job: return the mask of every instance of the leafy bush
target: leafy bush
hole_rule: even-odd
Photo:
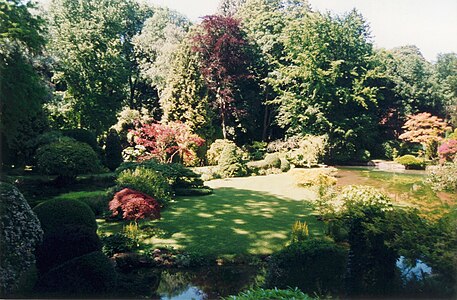
[[[118,177],[116,181],[119,190],[125,188],[127,188],[141,192],[155,199],[164,207],[171,199],[171,188],[166,178],[156,171],[141,167],[139,167],[133,170],[126,170],[121,172]]]
[[[457,155],[457,140],[450,139],[446,140],[439,146],[438,151],[439,158],[441,163],[455,161],[453,160],[457,158],[456,153]]]
[[[36,251],[37,259],[37,267],[43,273],[69,260],[82,255],[101,250],[101,242],[96,232],[92,229],[85,226],[70,225],[66,225],[52,232],[45,234],[43,241]]]
[[[235,144],[227,143],[223,149],[220,155],[218,163],[218,172],[223,178],[232,177],[238,177],[243,176],[247,174],[247,169],[243,161],[242,156],[240,156],[239,148]]]
[[[122,213],[123,219],[130,220],[137,220],[146,218],[151,219],[156,219],[160,218],[160,206],[158,202],[153,198],[143,193],[127,188],[125,188],[115,194],[114,198],[109,202],[109,208],[112,212],[114,217],[118,215],[118,214]]]
[[[298,289],[289,289],[283,290],[275,288],[276,289],[267,289],[257,288],[255,289],[251,289],[247,291],[241,292],[235,296],[230,296],[223,299],[228,300],[283,300],[287,299],[306,300],[310,300],[315,299],[308,296]]]
[[[330,292],[336,293],[342,290],[344,281],[344,276],[346,269],[346,250],[342,247],[329,240],[311,238],[299,243],[293,243],[282,250],[272,255],[268,265],[267,273],[265,281],[265,286],[269,288],[275,287],[280,288],[296,287],[306,293],[315,293],[324,294]]]
[[[431,166],[427,169],[428,173],[427,181],[431,184],[433,189],[440,191],[457,192],[457,163],[447,165],[439,166]]]
[[[111,129],[108,134],[107,139],[106,137],[105,158],[105,165],[112,171],[113,171],[123,162],[121,141],[118,134],[116,130],[115,129]]]
[[[417,158],[412,155],[405,155],[395,159],[396,162],[405,166],[407,170],[408,169],[425,169],[425,161],[421,159]]]
[[[85,226],[91,229],[95,232],[97,229],[97,225],[94,214],[88,205],[78,201],[67,199],[62,200],[58,199],[51,199],[36,206],[34,210],[40,222],[43,229],[46,234],[56,230],[60,230],[61,227],[66,225],[73,226]]]
[[[14,186],[0,182],[0,297],[6,297],[12,294],[19,289],[19,281],[33,265],[35,261],[34,249],[40,243],[43,233],[38,219],[23,196]]]
[[[128,169],[133,170],[140,167],[158,172],[167,179],[171,187],[175,194],[181,195],[178,193],[186,189],[197,189],[204,188],[203,181],[200,174],[195,173],[195,172],[179,163],[163,164],[153,159],[141,162],[126,162],[122,163],[120,167],[116,171],[118,174],[123,171]]]
[[[337,179],[336,180],[336,175],[338,171],[337,169],[332,167],[326,168],[301,169],[294,169],[293,172],[297,185],[307,187],[317,186],[321,185],[325,185],[330,186],[335,184]]]
[[[218,165],[223,151],[226,146],[232,147],[231,148],[231,149],[235,149],[235,155],[238,157],[243,157],[244,154],[242,150],[236,146],[236,144],[232,141],[225,139],[216,139],[211,145],[206,155],[207,155],[207,160],[209,165]]]
[[[42,173],[50,175],[57,175],[62,178],[74,179],[77,175],[100,171],[100,163],[97,155],[91,147],[84,143],[73,141],[59,141],[40,147],[37,152],[37,167]]]
[[[116,285],[116,272],[110,260],[100,251],[96,251],[91,253],[80,256],[66,262],[52,269],[41,277],[38,284],[38,290],[43,293],[43,296],[53,297],[57,296],[63,298],[73,297],[77,298],[84,297],[105,297],[111,292]]]
[[[281,166],[281,162],[280,157],[278,153],[271,153],[266,155],[264,160],[268,168],[278,168],[278,170]]]
[[[318,164],[323,158],[327,151],[328,145],[328,138],[326,135],[322,136],[317,136],[307,135],[300,139],[298,143],[298,147],[292,149],[287,152],[287,159],[293,164],[298,167],[307,167],[309,168]]]
[[[88,145],[97,153],[99,152],[99,149],[96,137],[94,133],[86,129],[83,129],[77,128],[75,129],[63,130],[62,133],[65,136],[72,138],[77,141],[80,142],[84,143]]]
[[[134,250],[138,247],[138,242],[134,239],[128,236],[123,232],[118,232],[108,236],[102,236],[101,239],[103,245],[102,250],[104,254],[110,257],[117,253],[123,253],[130,252]]]
[[[267,151],[267,143],[263,142],[255,141],[250,145],[249,145],[246,147],[250,156],[250,159],[256,161],[261,160],[264,158]]]
[[[388,159],[396,159],[398,155],[398,150],[400,146],[398,141],[394,140],[391,140],[387,141],[382,144],[383,152],[384,157]]]

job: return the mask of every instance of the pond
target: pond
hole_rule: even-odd
[[[191,270],[175,269],[151,269],[146,268],[135,270],[129,273],[120,273],[122,285],[118,290],[120,293],[119,297],[134,298],[165,299],[169,300],[186,299],[219,299],[227,296],[236,294],[240,291],[250,288],[261,280],[263,272],[263,267],[257,266],[241,265],[243,266],[219,266],[203,267]]]
[[[427,171],[408,170],[404,170],[400,172],[383,171],[370,167],[338,167],[338,185],[342,186],[347,185],[365,185],[372,186],[381,190],[391,197],[396,205],[403,206],[412,206],[418,208],[423,216],[434,219],[449,211],[451,207],[457,205],[457,195],[452,193],[439,192],[435,192],[428,183],[425,182]]]

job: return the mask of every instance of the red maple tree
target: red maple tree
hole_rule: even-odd
[[[166,124],[158,123],[145,124],[133,132],[134,137],[134,141],[136,144],[144,146],[149,154],[139,158],[143,160],[154,158],[158,159],[161,163],[168,163],[173,161],[174,157],[178,154],[183,160],[188,161],[192,159],[195,155],[194,148],[202,145],[205,140],[193,133],[187,124],[180,122],[170,122]]]
[[[122,213],[123,219],[130,220],[138,221],[140,219],[160,219],[160,204],[153,198],[143,193],[131,189],[125,188],[115,194],[114,198],[109,202],[109,208],[111,211],[113,216],[116,216],[120,213]]]

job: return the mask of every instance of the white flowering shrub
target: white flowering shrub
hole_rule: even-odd
[[[340,200],[345,210],[349,211],[366,207],[377,207],[383,211],[387,211],[392,209],[393,205],[391,199],[386,195],[377,189],[373,187],[367,186],[357,186],[353,185],[344,187],[338,195],[338,200]]]
[[[34,249],[41,242],[43,234],[40,223],[38,219],[23,196],[14,186],[4,183],[0,183],[0,296],[5,296],[12,295],[18,288],[18,283],[21,277],[35,262]]]

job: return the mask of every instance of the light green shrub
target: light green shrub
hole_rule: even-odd
[[[425,167],[425,161],[421,159],[417,158],[412,155],[405,155],[395,159],[396,162],[405,166],[407,170],[408,169],[424,169]]]
[[[157,200],[162,206],[166,205],[171,199],[171,188],[166,178],[156,171],[142,167],[139,167],[133,170],[125,170],[120,173],[116,181],[119,190],[125,188],[129,188],[146,194]]]
[[[237,147],[235,143],[232,141],[224,139],[216,139],[211,145],[209,149],[206,154],[208,163],[210,165],[218,165],[221,155],[223,151],[226,146],[229,146],[235,149],[236,149],[236,155],[242,158],[246,155],[241,149],[242,148]]]
[[[311,167],[317,165],[323,158],[327,151],[328,145],[328,139],[327,135],[319,136],[306,135],[298,141],[297,147],[292,149],[287,152],[287,159],[293,164],[298,167]]]
[[[274,288],[276,289],[269,289],[255,288],[257,289],[252,289],[242,292],[235,296],[230,296],[224,299],[227,300],[283,300],[287,299],[302,300],[310,300],[315,299],[305,294],[297,288],[293,289],[285,289],[285,290]]]
[[[218,172],[223,178],[232,177],[238,177],[243,176],[247,174],[247,169],[240,154],[238,150],[239,148],[234,144],[228,143],[224,148],[220,155],[218,163]]]

